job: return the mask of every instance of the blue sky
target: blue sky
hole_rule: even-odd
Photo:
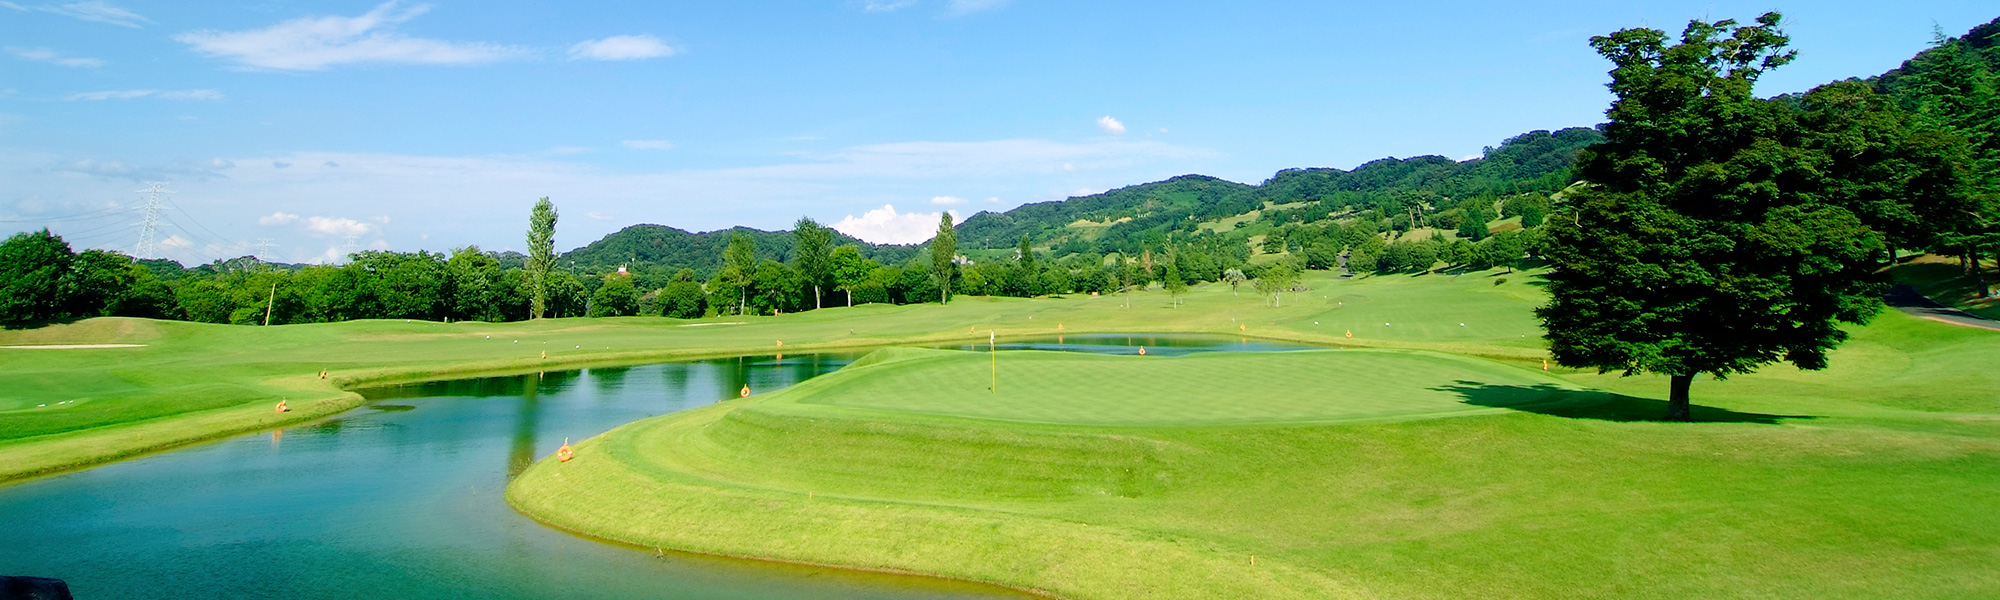
[[[468,244],[518,250],[533,199],[549,195],[562,211],[557,247],[572,249],[632,223],[657,223],[700,231],[736,225],[782,229],[803,214],[875,241],[921,241],[942,209],[965,216],[1195,172],[1253,184],[1286,167],[1348,167],[1381,157],[1438,154],[1462,159],[1521,131],[1596,124],[1607,103],[1605,65],[1586,45],[1587,37],[1630,26],[1678,29],[1690,18],[1750,18],[1771,8],[1785,11],[1800,60],[1763,80],[1761,94],[1801,91],[1828,80],[1883,72],[1929,44],[1934,26],[1955,35],[2000,14],[1992,2],[1563,2],[1524,7],[1492,2],[1052,2],[1044,0],[837,0],[749,3],[435,1],[391,2],[0,0],[0,233],[51,227],[80,246],[133,250],[143,181],[170,181],[162,254],[191,264],[256,252],[279,261],[335,261],[345,247],[444,250]]]

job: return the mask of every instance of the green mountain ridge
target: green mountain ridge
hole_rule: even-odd
[[[1387,214],[1415,206],[1438,211],[1455,198],[1499,197],[1521,193],[1549,193],[1567,186],[1577,151],[1603,139],[1593,128],[1571,128],[1554,131],[1535,131],[1510,138],[1477,158],[1461,162],[1437,155],[1374,160],[1349,171],[1333,168],[1286,168],[1257,186],[1192,173],[1065,200],[1026,204],[1004,212],[981,211],[958,225],[958,237],[967,249],[1012,248],[1023,234],[1038,246],[1066,247],[1070,251],[1132,251],[1167,232],[1195,232],[1198,222],[1236,217],[1271,206],[1316,203],[1319,218],[1342,211],[1375,209]],[[788,260],[794,242],[789,232],[740,227],[697,233],[662,225],[633,225],[561,256],[558,264],[588,271],[640,264],[671,269],[691,268],[703,277],[719,269],[721,252],[733,232],[751,236],[760,259]],[[895,265],[913,258],[925,244],[873,244],[838,233],[834,243],[857,245],[864,257]],[[1072,227],[1079,223],[1104,223],[1099,227]]]

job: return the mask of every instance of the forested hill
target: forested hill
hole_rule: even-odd
[[[967,248],[1010,248],[1025,234],[1041,247],[1064,246],[1073,251],[1131,250],[1169,231],[1195,231],[1199,222],[1226,219],[1276,206],[1325,214],[1375,209],[1390,219],[1412,206],[1427,212],[1459,200],[1556,191],[1572,182],[1569,171],[1578,150],[1603,139],[1597,131],[1585,127],[1536,132],[1520,135],[1487,149],[1482,157],[1462,162],[1439,156],[1379,159],[1350,171],[1331,168],[1287,169],[1259,185],[1247,185],[1202,175],[1186,175],[1065,200],[1028,204],[1002,213],[980,212],[958,226],[960,244]],[[698,233],[661,225],[633,225],[561,256],[558,265],[596,272],[627,265],[648,270],[690,268],[704,278],[717,270],[731,233],[743,233],[754,241],[759,259],[788,260],[794,240],[788,231],[763,231],[745,227]],[[920,245],[875,245],[836,232],[835,244],[855,244],[864,256],[885,264],[900,264],[916,254]]]
[[[1525,133],[1486,150],[1480,158],[1461,162],[1440,156],[1377,159],[1350,171],[1331,168],[1287,169],[1258,185],[1245,185],[1200,175],[1185,175],[1158,182],[1125,187],[1093,195],[1025,205],[1003,213],[981,212],[965,220],[959,229],[960,243],[972,247],[1010,247],[1024,234],[1040,246],[1106,250],[1137,248],[1145,239],[1171,231],[1195,232],[1200,222],[1226,219],[1269,207],[1313,203],[1305,209],[1330,212],[1377,210],[1389,216],[1416,205],[1435,210],[1450,202],[1472,198],[1498,198],[1519,193],[1549,193],[1571,184],[1570,168],[1579,150],[1604,139],[1600,133],[1587,127]]]
[[[641,224],[628,227],[561,256],[558,262],[563,267],[575,266],[590,271],[608,270],[623,265],[669,266],[674,269],[691,268],[704,278],[720,268],[722,253],[733,233],[741,233],[753,239],[758,259],[787,260],[795,240],[789,231],[773,232],[744,227],[698,233],[661,225]],[[891,264],[900,263],[916,252],[915,246],[878,246],[834,231],[834,245],[852,244],[860,248],[863,257]]]

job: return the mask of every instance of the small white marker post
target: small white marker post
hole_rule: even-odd
[[[996,334],[989,330],[989,353],[991,364],[991,379],[989,391],[997,394],[997,351],[995,347]]]

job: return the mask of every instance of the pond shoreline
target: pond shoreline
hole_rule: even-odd
[[[338,415],[367,404],[364,389],[428,382],[517,375],[556,370],[630,366],[667,362],[768,355],[794,349],[800,354],[934,344],[949,344],[984,341],[984,334],[924,334],[896,340],[865,339],[852,342],[803,343],[788,347],[632,351],[541,359],[512,359],[501,361],[473,361],[426,368],[365,368],[328,376],[333,389],[321,387],[318,380],[297,376],[268,379],[316,396],[284,397],[293,410],[280,414],[258,402],[111,426],[58,433],[0,443],[0,450],[19,457],[0,467],[0,487],[22,481],[70,472],[230,437],[303,424]],[[1059,332],[1066,335],[1200,335],[1313,345],[1323,345],[1306,339],[1194,330],[1140,332],[1082,329]],[[1007,342],[1047,338],[1050,332],[1000,334],[993,339]],[[200,421],[208,421],[192,431],[180,431]]]

